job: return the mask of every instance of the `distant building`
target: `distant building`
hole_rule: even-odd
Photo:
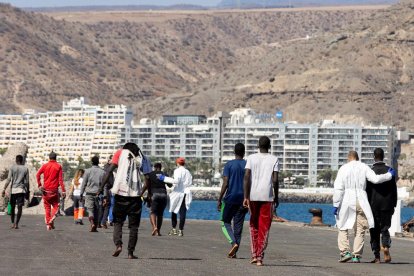
[[[163,115],[162,118],[162,123],[166,125],[190,125],[205,124],[207,119],[206,116],[202,115]]]
[[[93,155],[98,154],[104,159],[108,158],[115,150],[119,144],[120,132],[120,127],[130,124],[132,120],[132,112],[122,105],[108,105],[103,107],[97,106],[87,105],[83,97],[63,103],[62,111],[38,113],[31,111],[23,115],[0,115],[0,129],[4,130],[0,139],[0,147],[7,147],[16,142],[25,142],[29,147],[28,158],[40,162],[47,160],[48,155],[52,150],[58,153],[59,159],[65,159],[72,163],[76,163],[79,157],[85,160],[89,160]]]
[[[50,151],[56,151],[61,159],[65,159],[72,163],[76,163],[79,156],[85,160],[96,154],[100,155],[103,161],[121,145],[127,142],[137,142],[144,154],[157,158],[168,158],[172,160],[181,155],[189,160],[198,159],[211,163],[218,170],[223,163],[234,158],[234,145],[239,142],[245,143],[247,156],[258,151],[257,144],[260,137],[266,134],[271,140],[271,153],[279,157],[282,171],[291,173],[296,178],[301,177],[314,186],[318,181],[318,175],[322,171],[328,169],[336,170],[346,162],[349,150],[356,150],[359,154],[361,161],[367,164],[373,164],[373,150],[377,147],[383,148],[386,154],[385,161],[393,165],[396,148],[394,140],[412,138],[407,134],[398,136],[392,127],[379,125],[375,126],[368,125],[338,124],[331,120],[310,124],[300,124],[296,122],[283,122],[273,114],[260,114],[249,108],[239,108],[228,114],[220,112],[209,118],[202,115],[164,115],[159,120],[141,119],[137,125],[132,122],[133,114],[126,106],[118,105],[95,106],[86,104],[84,98],[78,98],[64,103],[61,111],[46,112],[38,113],[30,109],[21,115],[0,115],[0,148],[5,148],[17,142],[23,142],[29,145],[29,158],[39,162],[45,161]]]
[[[170,124],[168,120],[159,122],[147,119],[142,119],[139,124],[123,127],[121,136],[120,143],[133,142],[139,145],[144,154],[157,158],[168,158],[172,159],[181,156],[191,159],[198,159],[218,165],[218,161],[220,157],[219,140],[220,135],[218,119],[213,117],[207,120],[199,121],[203,123],[194,124],[197,120],[191,121],[194,123],[188,124]]]
[[[385,150],[385,161],[392,165],[394,153],[394,129],[387,126],[370,126],[337,124],[333,121],[325,121],[319,124],[299,124],[295,122],[280,123],[274,118],[257,114],[253,110],[245,109],[240,109],[230,113],[230,120],[223,130],[223,145],[222,158],[223,162],[233,159],[233,145],[239,141],[246,145],[246,155],[257,152],[257,143],[260,136],[267,135],[271,140],[271,153],[279,157],[282,171],[290,171],[294,176],[305,178],[309,183],[317,184],[319,172],[326,169],[338,170],[341,165],[347,162],[347,155],[350,150],[357,151],[362,162],[369,164],[373,164],[373,150],[379,146]]]

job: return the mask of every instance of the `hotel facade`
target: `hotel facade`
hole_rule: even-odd
[[[99,154],[102,159],[108,159],[110,154],[113,154],[119,145],[120,129],[122,126],[130,124],[133,116],[131,111],[126,106],[120,105],[108,105],[101,107],[86,104],[83,97],[63,103],[62,110],[50,112],[36,112],[32,110],[28,110],[22,115],[0,115],[0,148],[6,148],[15,143],[20,142],[26,143],[29,147],[28,159],[43,163],[48,158],[48,154],[52,151],[57,152],[60,161],[64,159],[71,163],[76,163],[79,157],[85,160],[89,160],[92,155]]]
[[[309,184],[316,185],[320,171],[327,169],[337,170],[346,161],[349,150],[356,150],[359,154],[361,161],[369,165],[373,163],[373,150],[377,147],[383,148],[386,154],[386,162],[393,165],[395,131],[392,127],[379,125],[345,125],[326,120],[320,123],[308,124],[301,124],[294,122],[285,122],[269,114],[261,114],[247,108],[241,108],[227,114],[220,112],[210,118],[200,115],[166,115],[157,120],[142,118],[134,125],[132,112],[124,105],[95,106],[86,104],[84,98],[78,98],[64,103],[61,111],[38,113],[30,109],[22,115],[0,115],[0,148],[6,148],[15,143],[22,142],[29,146],[28,159],[43,163],[52,150],[58,153],[60,159],[65,159],[72,163],[76,163],[79,157],[86,160],[97,153],[103,162],[121,145],[127,142],[137,143],[145,154],[154,158],[165,158],[174,159],[180,155],[190,160],[197,159],[210,163],[218,170],[222,164],[234,158],[233,150],[236,143],[245,143],[247,155],[257,152],[257,143],[260,136],[267,135],[271,140],[271,153],[279,158],[282,171],[290,172],[297,177],[303,177]]]
[[[385,161],[393,164],[394,148],[394,129],[388,126],[352,125],[337,124],[333,121],[327,120],[316,124],[299,124],[295,122],[282,122],[268,114],[259,114],[250,109],[244,108],[230,112],[229,116],[215,115],[204,120],[191,120],[173,125],[167,122],[171,121],[172,116],[165,116],[159,121],[147,119],[142,119],[139,124],[126,126],[121,129],[121,144],[128,142],[134,142],[141,146],[144,153],[155,158],[175,158],[180,155],[190,159],[197,158],[210,162],[216,167],[234,158],[234,145],[239,142],[246,145],[246,156],[257,152],[258,139],[265,134],[271,139],[271,146],[270,152],[278,157],[282,171],[290,172],[296,177],[303,177],[309,184],[316,184],[318,180],[318,174],[322,171],[328,169],[336,170],[347,161],[347,155],[350,150],[356,150],[359,154],[361,161],[369,165],[373,164],[373,150],[377,147],[383,148],[386,154]]]

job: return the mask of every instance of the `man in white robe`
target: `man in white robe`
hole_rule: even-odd
[[[387,174],[376,175],[374,171],[367,165],[360,162],[358,157],[358,153],[354,151],[350,151],[348,155],[348,163],[342,166],[339,170],[334,185],[333,207],[333,212],[336,217],[336,224],[339,230],[338,239],[338,246],[341,253],[339,262],[346,262],[352,259],[353,262],[359,263],[363,252],[365,232],[369,228],[374,228],[374,218],[368,200],[366,191],[366,179],[372,183],[377,184],[385,182],[391,179],[395,172],[391,168]],[[349,243],[349,235],[348,230],[352,229],[355,231],[355,236],[352,255]]]
[[[185,159],[181,157],[176,159],[176,163],[178,167],[174,171],[173,178],[160,175],[160,180],[174,185],[173,190],[169,195],[170,201],[170,205],[169,210],[172,214],[171,220],[172,222],[172,228],[169,233],[169,235],[174,235],[183,236],[183,231],[185,223],[186,215],[187,210],[189,210],[192,199],[192,195],[190,189],[192,185],[192,176],[190,172],[185,168]],[[177,214],[181,215],[180,216],[180,220],[178,232],[176,228],[177,224]]]

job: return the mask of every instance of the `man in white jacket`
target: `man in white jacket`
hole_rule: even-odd
[[[186,213],[190,206],[192,199],[192,195],[190,189],[192,185],[192,176],[190,172],[185,168],[185,159],[181,157],[176,159],[176,163],[178,167],[174,170],[174,174],[173,178],[162,175],[158,176],[160,180],[174,185],[173,190],[169,195],[170,199],[170,205],[169,210],[172,214],[171,220],[172,222],[172,228],[169,233],[169,235],[174,235],[183,236],[183,231],[186,217]],[[177,222],[177,214],[181,215],[180,216],[179,231],[176,230]]]
[[[341,253],[339,262],[346,262],[352,259],[352,262],[359,263],[363,252],[365,232],[368,228],[374,228],[374,221],[372,212],[368,200],[366,191],[366,179],[372,183],[377,184],[385,182],[389,180],[395,175],[395,171],[391,169],[385,174],[377,175],[368,165],[364,164],[359,161],[358,153],[354,151],[350,151],[348,155],[348,163],[344,165],[339,169],[337,177],[334,184],[333,208],[333,212],[336,217],[336,223],[339,230],[338,239],[338,246]],[[354,229],[355,236],[352,255],[349,243],[349,234],[347,230]]]

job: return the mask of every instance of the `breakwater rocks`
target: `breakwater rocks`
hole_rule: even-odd
[[[280,192],[279,198],[281,202],[290,203],[327,203],[332,204],[332,194],[320,194],[298,193],[286,193]],[[220,192],[219,190],[212,190],[208,191],[202,190],[192,190],[193,198],[195,200],[210,200],[214,201],[218,199]]]

